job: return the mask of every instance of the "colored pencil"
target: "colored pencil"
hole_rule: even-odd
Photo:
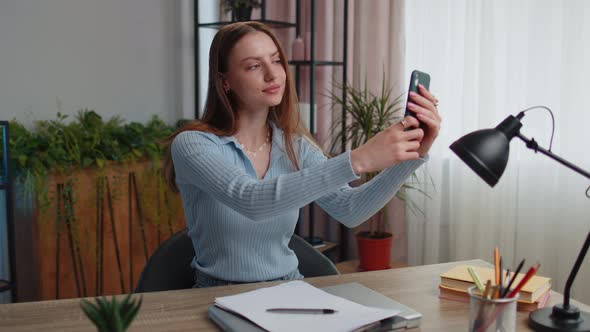
[[[467,268],[473,280],[479,291],[483,293],[484,291],[484,287],[479,276],[478,276],[476,271],[470,266]]]
[[[522,260],[517,267],[512,278],[511,278],[510,282],[504,292],[503,297],[505,297],[509,290],[512,286],[517,276],[520,272],[525,262],[525,259],[522,259]]]
[[[529,268],[529,269],[523,278],[520,282],[515,288],[515,289],[510,292],[507,297],[510,298],[515,296],[522,288],[536,273],[540,267],[540,262]]]
[[[500,259],[500,255],[498,247],[496,246],[494,250],[494,258],[495,278],[495,283],[497,286],[500,282]]]

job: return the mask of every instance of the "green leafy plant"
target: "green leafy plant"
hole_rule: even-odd
[[[140,295],[139,299],[132,299],[132,294],[128,294],[120,304],[114,295],[109,302],[105,297],[96,298],[96,303],[92,303],[85,299],[81,300],[80,305],[85,314],[97,328],[98,332],[123,332],[128,328],[137,314],[142,304],[142,298]]]
[[[351,85],[336,85],[336,89],[328,94],[333,103],[333,107],[344,108],[345,117],[334,122],[331,129],[332,137],[331,151],[335,151],[339,147],[349,146],[354,149],[364,144],[380,131],[382,131],[403,118],[403,95],[393,98],[391,90],[388,86],[387,81],[383,77],[380,94],[376,95],[369,91],[366,80],[363,87],[357,89]],[[411,211],[422,213],[418,206],[408,198],[406,190],[415,190],[429,197],[427,193],[416,186],[418,178],[415,172],[409,181],[405,183],[395,196],[406,201]],[[370,221],[369,238],[381,238],[386,236],[385,227],[386,211],[383,207]],[[367,182],[374,178],[379,172],[366,173],[362,181]],[[346,100],[342,100],[342,93],[345,89],[347,96]]]
[[[46,186],[47,176],[51,173],[67,175],[76,169],[92,167],[103,169],[111,162],[120,163],[148,160],[159,161],[165,151],[160,142],[172,133],[173,129],[155,116],[145,124],[134,122],[126,124],[121,118],[116,116],[106,121],[93,110],[83,109],[78,112],[74,121],[66,123],[68,116],[58,112],[55,120],[37,121],[31,131],[13,119],[10,124],[10,146],[12,158],[11,166],[16,182],[24,184],[24,200],[29,201],[35,199],[41,208],[47,207],[51,199]],[[154,163],[158,168],[161,163]]]
[[[222,3],[225,12],[229,12],[236,9],[245,7],[258,8],[261,6],[261,2],[258,0],[224,0]]]

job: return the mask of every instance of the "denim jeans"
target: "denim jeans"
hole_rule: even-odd
[[[195,284],[192,288],[201,288],[219,286],[232,285],[236,284],[253,283],[251,282],[239,282],[229,281],[218,279],[200,271],[195,268]],[[259,282],[267,281],[288,280],[299,280],[305,277],[300,273],[298,269],[295,269],[294,271],[282,277],[276,279],[270,280],[264,280]]]

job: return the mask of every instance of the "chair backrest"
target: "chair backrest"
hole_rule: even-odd
[[[301,274],[307,277],[312,277],[334,275],[340,274],[335,265],[324,255],[302,238],[294,233],[289,243],[289,247],[294,251],[299,260],[299,264],[298,268]]]
[[[191,262],[195,255],[192,243],[186,229],[178,232],[161,244],[148,260],[139,279],[135,292],[149,292],[192,288],[194,284],[194,273],[191,266]]]
[[[175,234],[170,238],[161,244],[148,261],[145,266],[139,279],[135,292],[148,292],[183,289],[191,288],[194,283],[194,272],[190,264],[194,256],[194,250],[186,229]],[[289,246],[297,255],[299,262],[299,271],[306,277],[311,277],[340,274],[335,266],[329,259],[299,236],[293,235],[290,241]]]

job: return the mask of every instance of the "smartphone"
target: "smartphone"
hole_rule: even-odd
[[[410,82],[408,92],[408,96],[405,111],[405,116],[410,115],[416,117],[415,113],[410,110],[407,103],[410,101],[410,92],[414,92],[419,94],[419,89],[418,87],[421,83],[428,91],[429,89],[430,79],[430,75],[424,72],[419,71],[414,69],[411,74]]]

